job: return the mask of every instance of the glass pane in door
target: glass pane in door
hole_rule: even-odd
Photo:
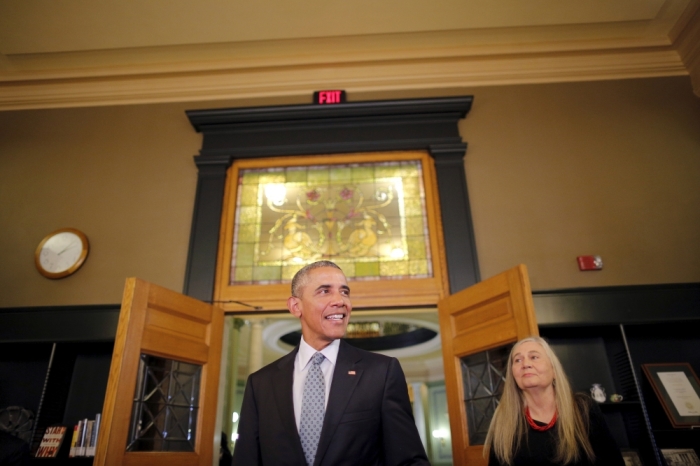
[[[194,364],[142,354],[139,365],[139,372],[133,404],[131,424],[127,447],[127,451],[194,451],[197,427],[201,374],[202,366]]]
[[[464,393],[464,400],[467,416],[469,445],[483,445],[487,434],[490,423],[503,391],[508,358],[512,345],[507,345],[501,347],[469,355],[461,358],[461,363]]]

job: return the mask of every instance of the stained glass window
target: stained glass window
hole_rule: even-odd
[[[256,169],[239,170],[230,280],[230,285],[287,283],[301,267],[316,260],[327,259],[336,262],[351,280],[422,278],[433,277],[421,162],[416,160]]]

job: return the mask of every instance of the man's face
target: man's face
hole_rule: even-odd
[[[317,350],[321,350],[334,340],[344,336],[349,320],[352,308],[349,295],[350,291],[345,277],[341,270],[331,267],[320,267],[309,271],[299,297],[289,297],[288,302],[288,308],[291,313],[300,319],[304,340],[311,346]]]

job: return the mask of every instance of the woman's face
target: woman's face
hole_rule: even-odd
[[[513,375],[518,386],[521,390],[536,389],[543,389],[551,385],[554,378],[554,374],[552,364],[541,345],[533,341],[528,341],[521,344],[515,349],[511,362]]]

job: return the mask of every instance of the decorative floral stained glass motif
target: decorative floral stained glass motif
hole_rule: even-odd
[[[325,259],[334,261],[343,269],[347,277],[356,280],[369,280],[432,277],[432,269],[421,165],[419,161],[388,162],[240,170],[239,176],[230,285],[280,283],[290,281],[296,271],[308,263]]]

